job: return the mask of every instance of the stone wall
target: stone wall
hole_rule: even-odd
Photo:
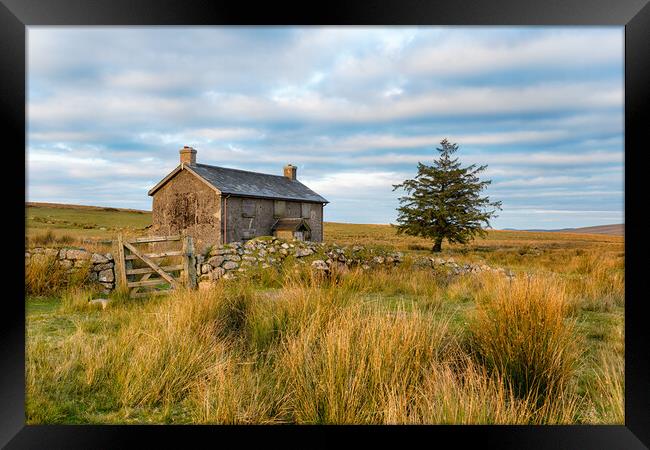
[[[37,260],[40,258],[55,258],[56,262],[70,273],[83,268],[88,268],[90,281],[99,283],[107,291],[113,290],[115,286],[114,260],[111,253],[102,254],[98,253],[93,253],[81,248],[65,248],[61,249],[36,247],[25,251],[25,264],[29,264],[33,260]]]
[[[407,258],[402,253],[361,246],[340,246],[335,244],[311,242],[289,241],[272,237],[260,237],[248,241],[215,246],[205,253],[196,255],[196,270],[199,287],[203,288],[220,278],[229,279],[253,270],[261,270],[281,267],[286,263],[308,266],[319,272],[344,271],[356,266],[366,270],[376,267],[389,267],[401,264],[407,260],[416,267],[444,271],[457,275],[490,271],[512,276],[511,272],[501,268],[495,268],[482,264],[469,263],[459,264],[452,258],[444,258],[423,256]],[[36,258],[54,257],[60,265],[71,271],[87,265],[90,269],[90,279],[101,284],[107,292],[115,288],[114,260],[111,254],[92,253],[80,248],[53,249],[45,248],[34,248],[25,252],[25,264]]]
[[[252,269],[267,269],[274,266],[279,267],[287,261],[297,264],[309,265],[314,269],[326,273],[334,270],[344,271],[354,267],[360,267],[365,270],[380,266],[387,267],[398,265],[405,261],[403,253],[359,246],[340,246],[333,244],[311,242],[287,241],[277,238],[263,237],[250,240],[242,244],[238,242],[214,247],[205,255],[197,255],[197,272],[199,287],[207,287],[210,283],[222,278],[233,278]],[[410,260],[414,266],[422,268],[427,267],[436,270],[442,270],[457,275],[490,271],[512,276],[510,272],[500,268],[495,268],[482,264],[469,263],[459,264],[451,258],[446,259],[431,257],[416,257]]]

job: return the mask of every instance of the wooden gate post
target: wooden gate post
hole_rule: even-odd
[[[119,288],[126,290],[128,289],[128,284],[126,272],[124,247],[122,234],[119,234],[114,252],[115,272],[118,289]]]
[[[197,283],[196,282],[197,275],[196,272],[196,261],[194,253],[193,241],[191,236],[185,235],[183,239],[183,252],[184,256],[183,260],[184,272],[184,282],[186,286],[192,289],[196,288]]]

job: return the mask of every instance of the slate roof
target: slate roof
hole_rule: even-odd
[[[221,194],[251,197],[324,203],[329,203],[326,199],[319,195],[297,180],[292,180],[282,175],[274,175],[208,165],[199,163],[184,166],[223,193]],[[150,196],[167,181],[167,177],[148,192]]]

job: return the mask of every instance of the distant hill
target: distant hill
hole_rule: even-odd
[[[64,204],[57,203],[35,202],[27,202],[24,204],[28,207],[43,207],[47,208],[68,209],[83,210],[106,211],[117,211],[139,213],[151,213],[151,211],[140,210],[136,209],[118,208],[110,207],[92,206],[86,205]]]
[[[557,229],[531,229],[519,230],[511,228],[505,228],[504,231],[520,231],[543,232],[558,232],[565,233],[588,234],[599,234],[617,236],[624,236],[624,224],[611,224],[607,225],[603,225],[586,227]]]

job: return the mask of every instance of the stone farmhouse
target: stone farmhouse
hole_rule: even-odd
[[[184,232],[193,237],[196,250],[201,251],[212,245],[243,241],[259,236],[272,235],[285,238],[319,242],[323,240],[323,207],[330,202],[297,180],[297,166],[285,165],[283,175],[273,175],[196,163],[196,149],[187,146],[180,150],[180,164],[147,193],[153,197],[153,221],[151,230],[153,234],[170,235]]]

